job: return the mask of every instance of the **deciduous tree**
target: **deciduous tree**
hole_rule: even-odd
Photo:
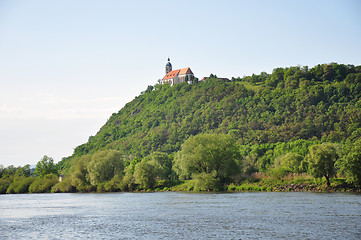
[[[95,153],[91,157],[91,161],[87,164],[87,169],[90,182],[94,187],[100,183],[103,183],[112,179],[115,175],[119,174],[123,174],[124,166],[122,155],[119,151],[111,150],[106,150]]]
[[[330,186],[330,178],[336,174],[335,167],[335,163],[339,157],[338,152],[338,148],[337,144],[327,143],[316,145],[312,145],[310,148],[310,153],[306,156],[306,160],[308,163],[308,167],[311,174],[316,178],[326,177],[327,186]]]
[[[157,176],[156,170],[154,166],[148,162],[144,161],[143,161],[136,164],[134,172],[134,175],[135,183],[138,184],[140,188],[145,189],[153,188],[156,183],[156,174]]]
[[[361,186],[361,140],[358,140],[351,144],[347,144],[343,152],[343,157],[338,160],[340,161],[337,161],[337,165],[344,174],[345,174],[347,182],[353,184],[357,186]]]
[[[50,174],[52,173],[57,175],[58,174],[58,170],[54,162],[53,158],[49,157],[46,155],[44,155],[44,156],[37,164],[35,168],[34,175],[37,176],[43,177],[48,174]]]
[[[187,177],[191,177],[199,174],[210,174],[216,179],[222,183],[227,181],[234,174],[239,172],[240,155],[235,141],[230,136],[222,134],[208,134],[204,133],[195,136],[191,136],[189,139],[185,141],[175,158],[175,168],[181,176]]]

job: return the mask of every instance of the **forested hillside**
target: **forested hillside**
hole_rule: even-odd
[[[212,190],[233,189],[257,172],[280,179],[289,174],[304,174],[318,178],[324,178],[329,187],[331,178],[337,175],[355,186],[361,186],[361,66],[347,65],[333,63],[318,65],[313,68],[303,67],[275,68],[271,74],[263,72],[258,75],[233,78],[229,83],[219,80],[212,74],[210,78],[203,82],[196,82],[192,85],[185,83],[172,86],[158,84],[147,88],[142,94],[127,104],[118,113],[114,113],[95,136],[90,136],[88,142],[75,148],[73,155],[62,160],[57,166],[58,172],[65,175],[64,180],[53,187],[52,191],[58,192],[81,191],[123,191],[172,187],[180,183],[185,184],[182,189],[197,190]],[[15,180],[8,174],[7,178],[0,179],[10,188],[15,190]],[[54,182],[53,174],[46,180]],[[33,180],[24,184],[29,187]]]
[[[338,142],[357,139],[361,136],[361,66],[355,67],[351,65],[330,64],[328,65],[319,65],[311,69],[304,67],[276,68],[271,75],[266,73],[240,78],[232,78],[232,82],[225,82],[212,79],[192,85],[180,84],[170,87],[166,85],[156,85],[153,91],[151,86],[141,95],[137,97],[117,113],[113,114],[107,122],[94,137],[89,137],[89,142],[75,149],[74,156],[79,156],[103,149],[114,149],[119,150],[124,154],[144,157],[155,151],[170,153],[178,151],[182,143],[190,136],[202,133],[222,133],[231,135],[240,144],[258,144],[294,141],[299,139]]]
[[[238,148],[236,156],[233,147],[229,147],[237,166],[238,174],[251,174],[255,172],[265,172],[276,177],[281,177],[288,173],[308,173],[316,177],[325,177],[329,186],[329,178],[338,173],[348,177],[348,182],[358,185],[361,178],[361,159],[356,156],[351,157],[351,152],[356,151],[361,135],[361,66],[356,66],[332,63],[319,65],[313,68],[303,67],[275,68],[271,74],[263,72],[259,75],[232,78],[231,82],[219,81],[213,73],[207,81],[193,84],[178,84],[172,87],[165,85],[148,86],[146,90],[117,113],[114,113],[96,135],[89,137],[89,141],[75,149],[73,156],[63,159],[59,166],[65,173],[73,160],[73,167],[70,172],[83,170],[83,179],[90,178],[88,161],[94,162],[94,154],[116,151],[122,156],[124,163],[121,171],[124,176],[118,179],[123,185],[119,189],[149,188],[151,184],[143,187],[139,178],[148,174],[138,172],[138,184],[135,175],[136,166],[148,169],[159,169],[149,178],[160,179],[197,179],[199,189],[223,189],[212,185],[211,179],[221,179],[222,175],[212,172],[221,167],[208,167],[209,163],[197,163],[206,166],[200,169],[194,168],[196,156],[190,157],[193,165],[183,169],[185,162],[180,160],[188,141],[193,141],[198,147],[197,155],[209,160],[214,157],[201,152],[201,148],[217,148],[213,139],[219,139],[221,145],[233,140]],[[315,155],[328,152],[332,167],[329,173],[317,172],[317,167],[323,166],[312,163],[311,148],[318,145]],[[104,182],[117,174],[112,170],[109,176],[94,185]],[[223,152],[219,149],[217,161],[229,153]],[[208,187],[199,187],[201,182],[208,182]],[[224,176],[223,183],[231,180]],[[200,136],[198,141],[190,136]],[[195,154],[196,150],[192,149],[189,154]],[[74,164],[79,164],[76,171]],[[239,181],[233,177],[232,182]],[[117,183],[108,183],[113,186]]]

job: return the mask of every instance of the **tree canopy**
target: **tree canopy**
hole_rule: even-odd
[[[43,177],[48,174],[58,174],[58,170],[56,165],[55,164],[53,158],[52,158],[45,155],[44,156],[37,164],[35,168],[34,175],[38,176]]]
[[[221,134],[209,134],[205,133],[190,137],[187,141],[185,141],[180,150],[175,157],[175,167],[179,175],[187,178],[196,176],[200,174],[206,175],[213,174],[213,178],[218,179],[222,183],[228,180],[234,174],[238,173],[241,164],[239,151],[234,139],[227,135]]]
[[[310,147],[310,152],[307,156],[306,160],[308,164],[309,169],[312,175],[317,178],[325,177],[328,186],[330,186],[330,178],[336,174],[335,164],[338,159],[339,155],[338,150],[336,144],[326,143],[318,145],[314,145]]]
[[[137,157],[144,157],[156,151],[171,154],[177,152],[187,138],[202,133],[215,133],[230,134],[240,144],[271,144],[282,142],[296,141],[300,139],[312,141],[316,140],[333,142],[352,141],[361,137],[361,66],[347,65],[332,63],[319,65],[313,68],[299,67],[277,68],[270,74],[264,72],[258,75],[233,78],[233,82],[226,82],[213,78],[191,85],[184,83],[171,86],[158,84],[142,93],[118,112],[113,114],[96,135],[89,138],[89,142],[76,147],[72,157],[62,162],[63,167],[74,157],[94,153],[100,150],[109,149],[118,150],[126,155],[133,155]]]
[[[358,140],[353,143],[346,144],[346,146],[344,150],[343,151],[343,157],[337,162],[337,166],[340,168],[341,172],[345,174],[346,176],[346,181],[357,186],[361,186],[361,140]]]

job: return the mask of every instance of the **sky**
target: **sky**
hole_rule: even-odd
[[[318,64],[335,62],[346,64],[361,65],[361,0],[307,0],[303,1],[275,0],[240,0],[208,1],[143,0],[133,1],[111,0],[104,1],[84,0],[53,0],[0,0],[0,165],[7,166],[35,165],[45,155],[52,157],[56,162],[72,154],[75,147],[84,143],[104,125],[112,113],[116,112],[146,89],[148,85],[155,85],[165,74],[165,65],[169,56],[174,69],[190,67],[197,78],[215,74],[219,77],[235,77],[256,74],[263,72],[271,73],[274,68],[302,65],[312,67]]]

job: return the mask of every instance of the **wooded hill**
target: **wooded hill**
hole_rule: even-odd
[[[303,67],[275,68],[271,75],[263,72],[259,75],[248,76],[241,78],[232,78],[231,82],[220,81],[213,77],[201,82],[190,85],[185,83],[173,86],[163,85],[148,86],[147,90],[126,105],[118,113],[114,113],[107,122],[94,137],[90,136],[88,142],[76,148],[72,157],[90,154],[100,150],[109,149],[119,150],[122,154],[144,157],[156,151],[164,152],[171,154],[179,150],[182,143],[191,136],[201,133],[222,133],[230,135],[241,145],[256,145],[293,142],[297,140],[303,140],[337,142],[359,139],[361,135],[361,66],[346,65],[333,63],[320,65],[310,69]],[[69,160],[64,158],[63,164]]]

